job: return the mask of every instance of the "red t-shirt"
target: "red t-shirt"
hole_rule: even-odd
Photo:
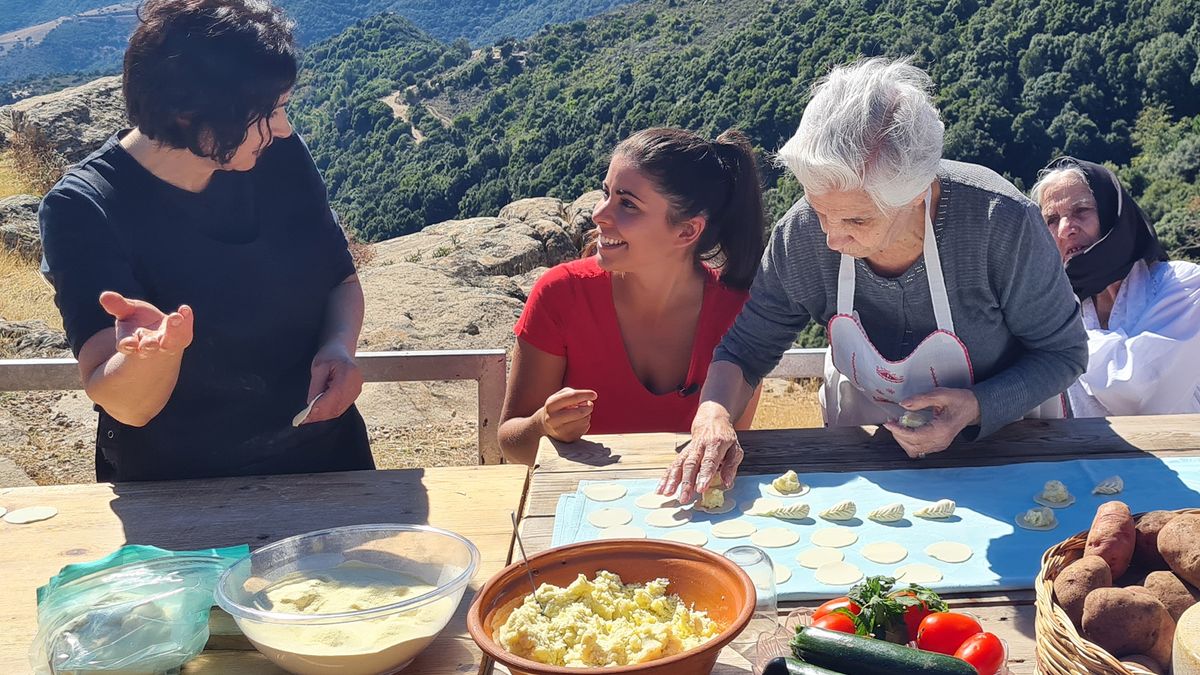
[[[558,265],[547,271],[535,284],[514,330],[517,337],[536,348],[567,359],[563,386],[597,391],[589,434],[648,432],[657,431],[688,432],[699,403],[699,393],[715,349],[748,297],[748,292],[724,287],[712,269],[706,283],[687,376],[682,391],[655,394],[646,389],[633,370],[625,350],[612,297],[611,274],[599,267],[594,256]]]

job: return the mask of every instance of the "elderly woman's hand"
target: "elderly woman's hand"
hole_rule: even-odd
[[[668,468],[657,489],[658,494],[670,495],[679,490],[678,501],[682,504],[690,503],[700,496],[709,486],[719,484],[725,489],[732,487],[737,470],[745,454],[738,442],[733,423],[727,410],[718,404],[707,402],[701,405],[693,422],[690,442]]]
[[[979,403],[973,391],[965,389],[937,388],[927,393],[911,397],[899,404],[909,411],[932,409],[933,419],[925,425],[915,428],[910,428],[893,421],[886,422],[885,426],[909,456],[918,459],[930,454],[945,450],[965,427],[979,422],[980,412]]]
[[[307,402],[311,402],[320,394],[320,400],[316,401],[303,423],[307,424],[324,421],[340,417],[355,401],[361,392],[364,379],[353,357],[341,343],[334,342],[327,345],[317,352],[311,364],[311,376]]]

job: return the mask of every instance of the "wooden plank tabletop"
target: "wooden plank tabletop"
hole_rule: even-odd
[[[0,490],[0,505],[10,510],[39,504],[59,508],[59,515],[47,521],[21,526],[0,523],[0,598],[0,674],[31,673],[27,652],[36,630],[35,590],[66,564],[97,559],[126,544],[150,544],[169,549],[186,550],[248,544],[252,549],[292,535],[331,527],[373,523],[429,524],[456,532],[471,540],[481,551],[481,564],[452,621],[406,672],[454,675],[481,671],[483,656],[467,634],[465,616],[476,589],[509,562],[512,542],[511,511],[520,511],[527,484],[527,467],[503,465],[240,478],[188,481],[16,488]],[[209,650],[184,668],[185,673],[281,673],[237,634],[228,616],[214,610]]]
[[[918,461],[908,459],[885,430],[854,428],[747,431],[738,434],[746,456],[741,468],[742,473],[778,473],[801,466],[807,471],[857,471],[991,465],[1090,458],[1134,457],[1148,453],[1158,456],[1200,456],[1200,414],[1061,420],[1027,420],[1012,424],[985,440],[959,444]],[[559,495],[576,490],[580,480],[658,478],[687,438],[687,434],[633,434],[588,437],[571,445],[543,439],[530,482],[521,525],[522,538],[530,554],[550,548],[554,513]],[[988,629],[1008,641],[1011,670],[1014,675],[1035,673],[1033,591],[995,593],[953,594],[946,596],[951,606],[977,614]],[[749,664],[727,647],[714,674],[750,673]],[[788,603],[781,611],[787,610],[813,603]]]

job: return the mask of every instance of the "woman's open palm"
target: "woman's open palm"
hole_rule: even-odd
[[[181,353],[191,344],[193,337],[193,314],[189,305],[182,305],[174,312],[166,314],[153,305],[145,301],[129,299],[114,291],[105,291],[99,298],[101,306],[115,318],[116,344],[118,352],[140,358],[148,358],[155,355],[175,356]]]

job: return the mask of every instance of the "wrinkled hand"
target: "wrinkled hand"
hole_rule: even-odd
[[[115,318],[116,346],[118,352],[141,359],[151,358],[157,355],[174,357],[182,353],[193,341],[193,314],[190,306],[182,305],[175,312],[165,314],[153,305],[145,301],[128,299],[119,293],[105,290],[99,297],[99,302],[103,309]]]
[[[310,385],[306,403],[311,402],[318,394],[324,394],[313,406],[309,414],[302,424],[321,422],[339,417],[353,404],[361,392],[364,380],[352,354],[348,353],[343,345],[334,343],[326,346],[319,350],[312,361]]]
[[[895,421],[889,421],[884,425],[910,457],[919,459],[929,454],[944,451],[966,426],[978,423],[980,415],[979,403],[973,391],[966,389],[937,388],[929,392],[911,397],[899,404],[907,410],[931,409],[934,416],[928,424],[914,429],[907,428]]]
[[[707,403],[702,405],[693,422],[690,442],[667,469],[656,490],[657,494],[670,495],[679,490],[678,500],[682,505],[695,501],[709,486],[720,485],[726,490],[732,487],[738,468],[744,457],[744,453],[737,439],[736,432],[727,412],[718,405],[716,411],[705,411]]]
[[[589,429],[597,393],[592,390],[578,390],[567,387],[561,389],[548,397],[539,414],[544,435],[565,442],[573,442],[579,440]]]

